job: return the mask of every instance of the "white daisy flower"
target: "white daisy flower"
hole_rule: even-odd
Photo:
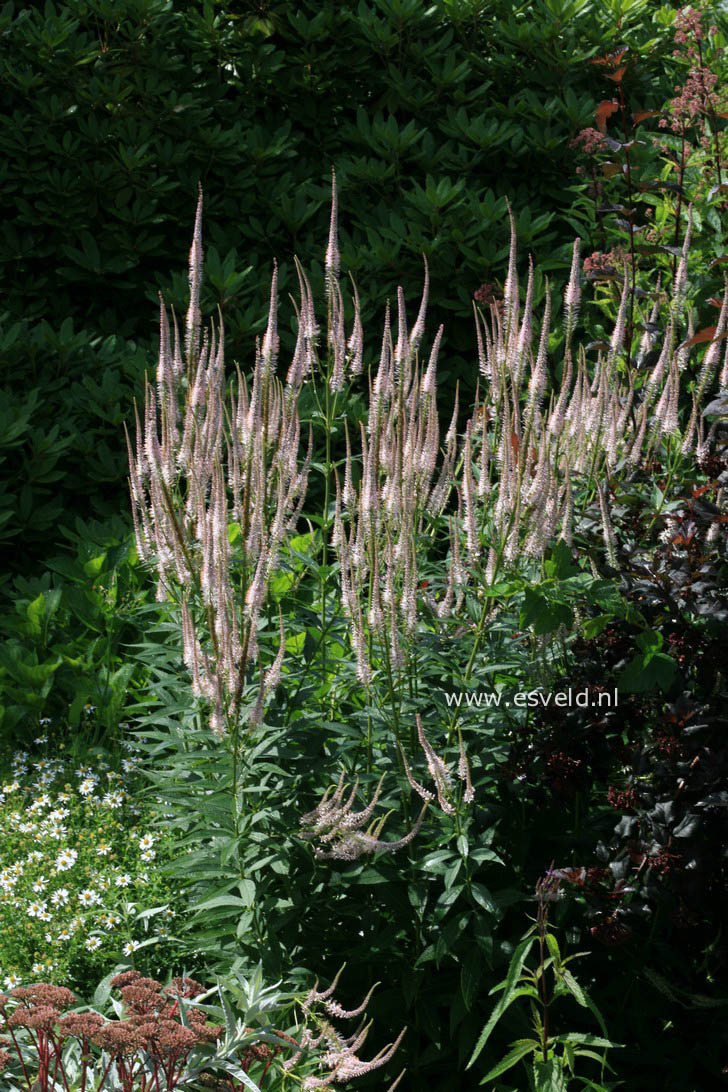
[[[85,907],[96,905],[101,901],[97,892],[92,889],[85,889],[79,894],[78,899],[80,904]]]
[[[131,878],[127,873],[116,876],[115,883],[116,886],[122,888],[128,887],[131,883]]]
[[[132,940],[127,943],[123,946],[122,951],[123,955],[128,956],[141,947],[140,943]]]
[[[112,809],[117,809],[123,806],[125,794],[120,790],[116,790],[112,792],[106,793],[102,799],[102,804]]]
[[[92,936],[86,939],[85,946],[86,950],[90,951],[94,951],[101,947],[102,943],[101,939],[96,936]]]
[[[77,850],[66,848],[59,853],[56,859],[55,866],[56,871],[62,872],[68,870],[74,866],[78,856]]]
[[[53,892],[50,898],[53,905],[68,905],[69,899],[69,891],[63,887]]]

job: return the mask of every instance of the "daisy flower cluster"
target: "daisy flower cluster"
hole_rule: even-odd
[[[129,960],[139,948],[165,944],[175,913],[175,894],[158,867],[170,854],[165,835],[149,832],[151,824],[133,795],[138,759],[133,743],[127,743],[119,769],[114,769],[101,751],[82,765],[60,757],[44,757],[24,751],[15,752],[0,782],[0,988],[10,989],[47,975],[71,984],[88,977],[113,958]],[[154,916],[139,917],[148,908],[160,908]]]

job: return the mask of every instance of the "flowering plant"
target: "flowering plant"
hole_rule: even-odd
[[[9,777],[0,787],[0,981],[8,988],[49,973],[68,983],[83,983],[89,974],[96,974],[112,958],[128,957],[138,949],[164,943],[175,914],[176,898],[158,869],[170,853],[169,837],[149,831],[146,809],[138,804],[133,793],[138,760],[133,744],[126,744],[127,754],[115,770],[101,752],[89,754],[89,761],[78,764],[17,750],[11,758]],[[148,935],[149,924],[156,916],[158,923],[155,936]]]
[[[88,1006],[69,1011],[77,999],[68,988],[44,983],[15,988],[0,997],[0,1073],[14,1092],[27,1088],[33,1092],[99,1092],[110,1087],[125,1092],[170,1092],[177,1087],[212,1087],[232,1092],[289,1087],[294,1083],[306,1091],[337,1086],[383,1067],[394,1055],[404,1034],[367,1062],[357,1056],[371,1029],[365,1014],[373,989],[356,1009],[347,1012],[333,996],[341,973],[322,991],[317,984],[305,994],[282,994],[275,988],[264,988],[259,971],[247,980],[238,972],[209,990],[188,976],[175,977],[165,985],[132,969],[111,975],[99,986],[93,1001],[102,1008],[114,990],[121,996],[110,1000],[116,1019],[110,1019]],[[364,1016],[354,1034],[345,1037],[332,1022]],[[286,1020],[295,1012],[298,1019],[289,1032],[274,1028],[270,1018]],[[217,994],[221,1006],[208,1003],[211,994]],[[402,1073],[388,1089],[392,1092],[401,1081]]]

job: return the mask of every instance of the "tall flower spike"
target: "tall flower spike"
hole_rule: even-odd
[[[416,713],[416,719],[418,739],[425,755],[428,770],[435,784],[438,802],[442,811],[446,814],[454,814],[454,809],[445,796],[445,791],[451,787],[451,777],[450,772],[444,762],[434,751],[426,737],[420,715]]]
[[[506,198],[506,203],[510,224],[510,239],[508,271],[504,289],[504,298],[506,330],[505,334],[506,338],[510,337],[513,328],[517,322],[518,282],[516,263],[517,245],[517,236],[515,222],[510,204]]]
[[[414,354],[417,350],[424,334],[425,322],[429,292],[429,271],[426,257],[423,253],[424,269],[425,267],[423,292],[419,312],[416,321],[410,333],[410,351]]]
[[[616,551],[616,540],[608,509],[608,491],[605,483],[599,483],[598,488],[598,493],[600,510],[602,521],[603,534],[607,552],[607,556],[610,564],[615,569],[619,567]]]
[[[682,248],[680,261],[676,273],[673,288],[672,307],[673,313],[677,315],[681,312],[684,298],[687,279],[689,249],[691,241],[692,231],[693,206],[691,202],[688,208],[687,225]]]
[[[409,357],[409,341],[407,333],[405,301],[402,287],[398,285],[397,292],[398,314],[398,336],[394,354],[395,372],[395,381],[399,382],[402,376]]]
[[[348,353],[350,354],[349,372],[351,376],[355,376],[361,373],[363,366],[363,332],[362,328],[359,297],[356,285],[352,279],[352,286],[354,295],[355,309],[352,333],[347,344]]]
[[[328,244],[325,257],[325,267],[327,294],[331,297],[334,283],[338,280],[340,261],[338,245],[338,204],[335,171],[332,167],[331,198],[331,211]]]
[[[278,355],[279,340],[277,330],[277,305],[278,283],[278,270],[277,263],[274,259],[271,282],[268,323],[264,337],[261,352],[263,360],[263,375],[269,375],[275,372]]]
[[[564,302],[566,325],[566,342],[569,343],[575,327],[579,311],[581,298],[580,279],[580,238],[577,237],[574,242],[569,282],[565,291]]]
[[[196,359],[199,347],[199,335],[201,322],[200,299],[203,260],[202,243],[202,221],[203,199],[202,188],[200,184],[198,191],[198,198],[193,235],[193,240],[189,255],[189,283],[190,295],[186,321],[185,351],[188,369]]]

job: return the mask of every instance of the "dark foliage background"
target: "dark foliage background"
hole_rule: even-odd
[[[442,419],[458,381],[471,396],[477,375],[472,295],[484,283],[501,286],[508,249],[506,197],[517,215],[520,263],[537,266],[535,308],[546,290],[561,291],[569,269],[573,236],[582,235],[584,254],[602,239],[586,181],[576,173],[575,133],[593,124],[605,75],[589,62],[626,44],[637,59],[625,81],[630,103],[657,111],[676,87],[672,26],[676,5],[651,0],[419,0],[180,2],[178,0],[69,0],[69,3],[7,4],[0,11],[0,656],[3,737],[20,737],[30,719],[65,715],[71,737],[93,702],[101,740],[114,740],[119,721],[135,700],[158,732],[152,765],[187,808],[188,784],[171,788],[187,744],[172,731],[192,708],[181,694],[171,629],[149,630],[155,616],[147,581],[130,548],[123,426],[154,367],[158,292],[181,314],[187,303],[186,259],[199,183],[205,194],[204,312],[224,317],[228,364],[248,365],[264,329],[273,260],[278,262],[281,299],[296,293],[295,253],[309,272],[320,300],[333,166],[339,189],[342,269],[352,271],[362,300],[365,341],[371,356],[378,348],[386,301],[401,283],[412,314],[421,294],[424,252],[432,276],[427,330],[446,324],[441,358]],[[260,900],[260,935],[237,936],[233,910],[204,908],[206,956],[247,946],[251,959],[265,956],[267,974],[284,975],[292,952],[304,964],[333,973],[346,958],[351,963],[347,1002],[360,1001],[361,986],[385,980],[370,1009],[384,1044],[402,1025],[403,1007],[411,1028],[406,1048],[412,1081],[443,1090],[477,1086],[478,1073],[462,1069],[492,1001],[486,992],[504,970],[531,907],[525,896],[558,851],[557,867],[573,868],[568,897],[554,916],[572,948],[590,949],[585,979],[608,1020],[613,1039],[628,1044],[613,1061],[630,1089],[711,1092],[726,1062],[720,984],[726,973],[724,672],[720,673],[725,621],[715,603],[725,596],[725,559],[699,552],[686,561],[646,525],[644,493],[624,501],[623,530],[630,518],[643,521],[640,542],[624,560],[619,598],[641,612],[679,669],[670,679],[652,678],[616,716],[521,725],[515,739],[491,721],[483,722],[481,803],[475,807],[469,868],[476,879],[465,895],[449,897],[460,867],[458,853],[443,853],[410,875],[395,860],[364,869],[348,885],[334,868],[304,906],[311,857],[299,846],[280,852]],[[610,685],[629,664],[638,676],[643,668],[634,652],[637,635],[616,609],[608,627],[571,649],[573,685]],[[345,753],[333,724],[324,743],[313,730],[292,753],[269,755],[292,779],[292,796],[325,754]],[[536,645],[513,642],[520,598],[500,622],[516,679],[529,677]],[[640,853],[655,859],[646,889],[630,900],[614,878]],[[226,760],[211,749],[190,776],[221,784]],[[706,476],[726,476],[725,460],[682,484],[686,510]],[[527,1031],[527,1019],[511,1014],[499,1034],[499,1048]],[[284,305],[281,358],[293,347],[294,309]],[[686,564],[695,597],[672,595]],[[566,609],[553,588],[544,593],[545,612]],[[628,933],[609,933],[623,908]],[[252,840],[240,853],[253,859],[261,850]],[[585,308],[585,341],[596,316]],[[352,936],[367,936],[352,956]]]
[[[0,541],[5,548],[4,574],[35,569],[77,515],[96,518],[126,511],[122,424],[152,358],[158,291],[179,310],[184,306],[186,253],[198,182],[205,190],[206,309],[223,311],[230,359],[248,362],[264,323],[271,262],[279,260],[282,299],[295,290],[294,253],[320,280],[332,165],[340,182],[343,268],[351,270],[362,293],[365,336],[373,348],[379,339],[385,300],[401,282],[413,307],[421,291],[424,252],[431,268],[431,329],[446,323],[443,387],[451,392],[456,376],[472,388],[475,375],[472,296],[481,283],[499,279],[508,244],[505,196],[516,210],[522,262],[530,250],[539,269],[535,304],[542,297],[544,272],[557,283],[565,279],[573,234],[588,235],[590,217],[568,139],[592,120],[601,75],[588,60],[625,41],[641,56],[630,90],[646,110],[662,102],[669,88],[671,4],[660,8],[646,2],[597,6],[588,0],[545,0],[523,3],[446,0],[428,7],[415,0],[365,2],[173,3],[168,0],[73,1],[62,4],[7,3],[0,12],[0,192],[4,213],[0,236],[3,289],[0,317],[3,423],[0,439],[5,478],[0,496]]]

